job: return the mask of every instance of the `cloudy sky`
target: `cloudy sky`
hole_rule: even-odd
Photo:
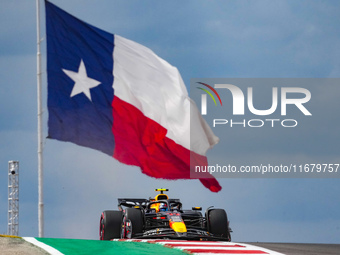
[[[188,88],[191,78],[334,78],[340,77],[340,3],[336,1],[256,1],[166,1],[52,0],[56,5],[85,21],[109,32],[115,33],[145,45],[179,69]],[[226,209],[234,232],[232,237],[234,241],[297,242],[340,243],[340,180],[315,178],[263,179],[258,178],[218,179],[223,188],[217,195],[204,188],[197,180],[177,181],[163,181],[143,176],[137,167],[126,166],[99,152],[67,143],[44,139],[45,237],[98,239],[99,216],[102,210],[116,208],[118,197],[147,197],[155,195],[154,188],[169,188],[171,197],[180,198],[185,206],[202,206],[204,210],[211,205]],[[0,114],[0,233],[7,233],[7,165],[9,160],[20,160],[20,236],[38,236],[37,203],[38,198],[37,183],[36,51],[36,24],[35,1],[19,0],[15,1],[1,0],[0,5],[0,73],[1,77]],[[315,159],[329,163],[340,163],[337,128],[339,124],[338,103],[339,88],[335,86],[315,87],[311,88],[317,99],[311,107],[316,114],[312,122],[305,121],[298,133],[281,133],[277,130],[269,131],[275,139],[275,144],[269,138],[261,140],[257,133],[233,133],[223,132],[223,139],[215,151],[219,151],[225,145],[229,153],[222,155],[236,161],[244,159],[250,163],[259,159],[271,159],[284,162]],[[46,71],[43,75],[44,93],[44,138],[47,134],[46,81]],[[326,115],[318,105],[331,109]],[[43,64],[45,65],[45,41],[43,41]],[[212,149],[209,154],[213,161],[216,154]],[[301,140],[298,134],[304,134]],[[291,144],[289,138],[295,140]]]

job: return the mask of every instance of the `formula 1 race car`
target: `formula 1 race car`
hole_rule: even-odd
[[[163,193],[169,189],[155,189],[160,192],[155,198],[143,199],[136,199],[122,198],[118,199],[118,206],[119,210],[107,210],[102,213],[100,221],[100,240],[123,239],[128,239],[132,238],[139,239],[175,239],[198,240],[216,240],[231,241],[231,230],[229,227],[229,222],[225,210],[221,209],[216,209],[212,207],[208,207],[203,218],[200,207],[192,207],[192,210],[182,210],[182,204],[179,199],[169,199],[168,195]]]

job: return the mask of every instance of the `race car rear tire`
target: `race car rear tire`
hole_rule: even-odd
[[[100,221],[100,240],[109,240],[117,238],[120,238],[121,227],[122,217],[122,213],[121,211],[107,210],[102,213]]]
[[[132,224],[132,237],[135,237],[136,234],[139,234],[143,232],[143,217],[142,213],[140,209],[132,208],[126,208],[125,211],[125,221],[130,220]]]
[[[208,231],[214,235],[216,236],[220,236],[222,241],[226,239],[231,242],[231,237],[229,229],[229,224],[227,215],[224,209],[212,209],[208,211]]]

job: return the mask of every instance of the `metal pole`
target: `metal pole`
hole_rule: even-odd
[[[8,235],[12,235],[17,236],[19,235],[19,161],[9,161],[8,164],[8,219]]]
[[[43,146],[42,141],[43,143],[42,124],[42,94],[41,89],[42,91],[41,78],[41,58],[40,45],[41,41],[40,30],[40,0],[36,0],[36,14],[37,20],[36,18],[37,26],[37,106],[38,128],[38,151],[37,149],[38,155],[38,223],[39,237],[44,237],[44,214],[43,193]]]

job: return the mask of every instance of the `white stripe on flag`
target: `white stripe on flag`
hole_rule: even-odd
[[[139,109],[145,116],[155,121],[167,130],[166,137],[174,141],[178,144],[201,155],[205,155],[206,151],[218,142],[219,138],[214,135],[209,125],[203,119],[199,112],[195,103],[189,98],[187,90],[178,69],[159,57],[150,49],[140,44],[117,35],[114,35],[114,53],[113,51],[114,65],[113,71],[114,79],[113,86],[115,96]],[[194,127],[190,129],[190,124]]]

